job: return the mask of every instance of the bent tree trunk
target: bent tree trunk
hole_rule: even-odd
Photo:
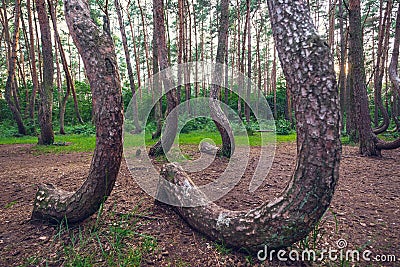
[[[12,40],[11,47],[12,45],[10,59],[8,69],[8,75],[5,88],[5,93],[4,95],[7,103],[10,109],[17,124],[19,134],[24,135],[26,134],[26,129],[24,125],[20,111],[17,107],[17,103],[14,102],[12,95],[13,89],[12,87],[15,86],[15,74],[17,58],[17,50],[19,38],[19,33],[20,13],[21,9],[20,8],[20,1],[18,0],[15,3],[15,12],[14,23],[15,27]]]
[[[113,41],[109,34],[101,31],[90,18],[90,12],[86,0],[64,0],[66,21],[71,35],[83,60],[93,95],[93,108],[95,116],[96,132],[96,146],[92,160],[88,178],[75,193],[55,189],[52,185],[40,185],[36,196],[31,219],[37,219],[55,222],[65,219],[72,223],[81,221],[95,213],[111,192],[117,177],[122,157],[122,134],[123,112],[121,86],[118,73],[116,56]]]
[[[386,142],[380,139],[373,133],[370,116],[365,78],[365,69],[364,65],[362,33],[361,16],[361,5],[360,0],[351,0],[349,3],[349,25],[350,43],[349,54],[350,58],[349,62],[352,67],[352,78],[354,86],[354,92],[357,97],[354,99],[358,116],[358,128],[360,143],[359,148],[360,154],[365,156],[380,157],[381,155],[381,150],[395,149],[400,147],[400,138],[392,142]]]
[[[217,49],[216,62],[220,64],[215,65],[214,73],[213,78],[213,83],[211,87],[210,98],[210,105],[209,103],[212,118],[221,136],[222,142],[222,156],[230,157],[234,152],[235,147],[234,144],[234,138],[230,124],[226,115],[222,110],[219,103],[218,99],[220,94],[220,85],[223,84],[223,77],[224,79],[223,70],[224,59],[226,48],[226,43],[228,31],[229,23],[229,0],[221,0],[221,10],[220,23],[218,37],[218,45]]]
[[[341,145],[339,137],[339,125],[340,121],[337,86],[332,55],[328,46],[318,35],[310,18],[309,10],[303,0],[285,1],[269,0],[268,3],[274,37],[283,69],[294,99],[296,115],[298,140],[298,153],[296,169],[285,191],[275,200],[248,211],[233,211],[222,208],[213,203],[191,208],[176,206],[175,209],[191,226],[213,239],[222,241],[229,246],[243,248],[255,252],[265,245],[269,248],[286,247],[306,237],[329,207],[339,175],[339,164],[341,152]],[[172,163],[163,167],[162,176],[173,183],[184,186],[181,193],[168,186],[166,181],[162,179],[159,193],[181,203],[188,203],[188,196],[197,196],[201,203],[209,203],[178,165]]]

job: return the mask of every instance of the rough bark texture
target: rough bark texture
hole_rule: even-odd
[[[45,0],[36,0],[36,6],[38,15],[38,19],[40,27],[43,59],[43,77],[42,84],[39,89],[40,98],[38,114],[40,130],[40,134],[38,140],[38,144],[43,145],[50,145],[54,143],[54,134],[52,126],[52,115],[53,93],[53,82],[54,70],[52,46],[50,27],[49,19],[47,15]]]
[[[375,99],[374,97],[375,107],[375,113],[374,117],[375,125],[378,125],[378,109],[381,113],[383,118],[382,124],[372,131],[376,134],[384,133],[388,128],[390,123],[390,118],[388,113],[386,109],[383,104],[382,97],[382,87],[383,79],[385,71],[385,65],[387,58],[387,48],[389,44],[389,40],[391,21],[391,17],[392,1],[390,0],[387,2],[387,6],[383,20],[380,30],[380,34],[378,48],[378,54],[377,63],[374,80],[374,91]]]
[[[156,91],[157,92],[152,92],[153,95],[161,96],[162,93],[162,89],[160,85],[160,80],[157,74],[159,71],[158,57],[157,36],[157,32],[156,27],[154,27],[153,34],[153,46],[152,51],[153,57],[152,62],[153,60],[153,82],[152,80],[153,87]],[[160,137],[161,136],[162,126],[162,98],[160,97],[159,101],[156,103],[155,112],[155,121],[157,122],[157,126],[156,131],[152,133],[152,139],[156,139]],[[155,26],[155,21],[154,24]]]
[[[352,69],[351,73],[352,77],[354,91],[355,97],[356,95],[355,102],[356,110],[358,114],[358,119],[357,123],[358,127],[360,146],[360,154],[367,156],[380,156],[380,151],[376,149],[375,142],[377,141],[377,137],[372,132],[367,93],[365,71],[364,64],[364,60],[361,18],[360,0],[351,0],[349,3],[349,23],[350,45],[349,52],[350,62]]]
[[[17,49],[19,38],[20,11],[20,1],[16,0],[15,2],[14,31],[12,38],[9,56],[8,69],[8,75],[6,83],[5,92],[4,96],[9,107],[17,124],[19,134],[26,135],[26,129],[22,120],[22,117],[17,105],[13,99],[13,94],[15,83],[15,76],[17,57]],[[8,25],[5,30],[8,31]],[[4,3],[2,4],[6,7]]]
[[[27,0],[27,4],[26,2],[28,15],[29,39],[29,54],[31,65],[31,73],[33,86],[31,95],[28,109],[29,111],[29,116],[33,123],[34,119],[34,111],[36,96],[39,86],[39,81],[37,73],[36,62],[35,50],[34,43],[35,45],[34,34],[34,28],[32,22],[32,18],[31,1]]]
[[[174,141],[175,137],[177,133],[177,129],[178,121],[177,112],[172,112],[178,104],[178,99],[174,87],[174,83],[171,78],[171,74],[168,68],[169,68],[168,55],[165,37],[164,10],[163,0],[153,0],[153,11],[155,27],[158,31],[157,41],[158,57],[159,61],[160,77],[163,83],[164,87],[166,91],[167,105],[167,114],[171,114],[171,118],[169,121],[161,138],[154,146],[150,148],[149,155],[152,156],[161,155],[168,152],[172,145]]]
[[[229,1],[225,0],[221,0],[221,12],[219,28],[218,39],[218,45],[217,49],[216,62],[219,63],[215,68],[213,78],[213,82],[211,86],[210,99],[210,107],[211,115],[215,124],[217,128],[220,133],[222,140],[222,155],[229,157],[233,154],[235,148],[234,145],[234,138],[232,130],[229,122],[225,114],[221,108],[218,100],[219,98],[221,87],[224,81],[224,72],[223,66],[224,62],[224,58],[226,47],[226,41],[228,32],[229,20]]]
[[[162,179],[159,193],[181,202],[196,198],[202,200],[205,205],[193,208],[175,207],[176,211],[193,227],[213,239],[222,240],[228,246],[244,248],[250,251],[256,251],[266,244],[269,249],[289,246],[295,242],[304,238],[310,232],[329,206],[338,178],[339,164],[341,152],[341,146],[339,136],[339,125],[340,121],[337,86],[335,78],[333,59],[328,46],[317,34],[310,17],[309,10],[302,0],[289,1],[277,0],[270,0],[268,3],[273,31],[284,73],[292,91],[296,112],[299,154],[297,160],[296,169],[286,190],[275,200],[248,211],[231,211],[209,203],[178,165],[174,164],[169,164],[163,167],[162,176],[173,183],[184,186],[184,192],[176,192]]]
[[[72,223],[81,221],[95,213],[111,192],[117,177],[122,157],[122,134],[123,114],[122,95],[113,40],[108,33],[100,31],[96,25],[90,18],[90,12],[87,2],[83,0],[65,0],[64,4],[66,20],[73,39],[83,60],[92,91],[94,116],[96,127],[96,146],[92,160],[88,178],[75,193],[58,190],[51,185],[41,185],[36,195],[31,219],[37,219],[55,222],[65,219]]]

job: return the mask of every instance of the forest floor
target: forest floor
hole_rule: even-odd
[[[102,211],[79,225],[61,224],[55,227],[29,220],[38,183],[51,183],[60,188],[71,191],[78,188],[87,175],[91,158],[91,153],[39,154],[32,150],[33,145],[16,145],[0,145],[0,266],[172,266],[385,266],[400,266],[400,150],[384,151],[382,159],[360,157],[356,147],[344,146],[339,183],[329,210],[309,238],[292,246],[292,250],[314,249],[319,255],[325,250],[339,249],[347,242],[345,249],[361,251],[370,250],[373,254],[367,255],[372,261],[331,260],[326,259],[321,262],[281,262],[277,260],[260,262],[255,255],[248,255],[243,251],[233,250],[210,240],[192,229],[170,208],[165,205],[155,204],[153,198],[142,191],[130,174],[125,161],[122,164],[116,185]],[[251,168],[257,164],[256,156],[260,148],[252,147],[252,157],[245,177],[230,193],[217,202],[221,205],[231,209],[240,209],[254,207],[265,201],[272,200],[284,189],[293,172],[296,154],[296,143],[279,143],[271,170],[263,185],[254,193],[248,193],[247,188],[252,175]],[[202,183],[213,178],[225,168],[227,160],[218,158],[205,171],[193,176],[193,181]],[[390,260],[391,255],[397,256],[397,262],[377,262],[378,258]],[[196,146],[185,146],[186,150],[196,156]]]

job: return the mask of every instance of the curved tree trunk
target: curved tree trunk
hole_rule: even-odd
[[[20,13],[21,12],[20,5],[20,0],[16,0],[15,3],[15,9],[14,24],[15,28],[13,33],[11,46],[9,58],[8,69],[8,75],[6,83],[5,92],[4,96],[9,107],[17,124],[19,134],[24,135],[26,134],[26,129],[23,122],[21,114],[17,106],[13,99],[13,88],[15,85],[15,74],[17,58],[17,48],[19,39],[19,35]],[[5,4],[3,8],[6,8]]]
[[[349,53],[350,59],[350,64],[352,67],[351,75],[353,80],[354,92],[357,97],[354,99],[358,117],[357,126],[358,124],[359,140],[359,149],[361,155],[368,156],[381,156],[381,150],[400,148],[400,141],[398,140],[391,142],[385,142],[379,139],[374,133],[371,126],[371,121],[368,101],[364,63],[362,34],[361,17],[361,7],[360,0],[349,0],[349,23],[350,45]]]
[[[378,48],[378,64],[376,69],[376,73],[374,83],[375,104],[378,109],[381,113],[383,118],[383,123],[373,130],[374,134],[379,134],[384,132],[388,129],[390,122],[390,118],[386,108],[383,103],[382,96],[382,86],[383,78],[385,70],[385,64],[387,60],[387,48],[389,45],[389,39],[391,22],[391,18],[392,0],[388,0],[387,6],[383,20],[384,20],[382,26],[380,34],[382,35],[380,42],[381,48],[380,52]],[[376,110],[374,119],[377,123],[378,113]]]
[[[220,133],[222,140],[222,156],[230,157],[234,152],[235,147],[234,144],[234,138],[230,124],[225,114],[222,110],[218,101],[220,93],[221,88],[220,87],[223,83],[224,74],[223,71],[224,57],[226,50],[226,43],[228,31],[229,23],[229,0],[221,0],[221,12],[219,28],[218,39],[218,45],[217,49],[216,62],[219,63],[215,68],[213,78],[213,82],[211,86],[210,99],[210,107],[211,115],[215,124],[217,128]]]
[[[55,189],[52,185],[41,185],[36,195],[31,219],[38,219],[55,222],[65,219],[72,223],[81,221],[95,213],[111,192],[117,177],[122,157],[122,135],[123,113],[121,86],[118,71],[114,43],[109,33],[102,32],[90,18],[90,13],[87,1],[83,0],[64,0],[66,22],[74,41],[83,60],[93,95],[93,106],[96,128],[96,146],[92,160],[88,178],[75,193]]]
[[[329,207],[338,178],[341,149],[339,134],[340,119],[337,86],[332,55],[328,46],[317,34],[306,5],[302,0],[286,1],[269,0],[268,3],[274,37],[283,69],[293,95],[297,121],[298,149],[297,167],[288,186],[281,196],[271,203],[265,203],[254,209],[247,211],[233,211],[222,208],[212,203],[203,206],[189,208],[176,206],[175,210],[193,227],[213,239],[222,240],[226,245],[244,248],[253,252],[266,245],[270,248],[286,247],[306,237]],[[204,202],[208,202],[186,174],[175,164],[169,164],[163,167],[162,174],[166,179],[185,188],[182,192],[175,192],[163,178],[158,192],[183,203],[188,201],[188,195]]]

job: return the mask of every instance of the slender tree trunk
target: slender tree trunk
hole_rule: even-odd
[[[238,20],[237,25],[237,63],[238,71],[239,73],[243,73],[242,66],[241,49],[241,45],[245,46],[245,42],[241,43],[240,39],[241,35],[241,26],[240,28],[241,22],[240,1],[236,0],[237,16]],[[238,95],[237,110],[239,118],[242,118],[242,101],[240,96],[242,91],[243,84],[241,79],[239,79],[238,84]]]
[[[140,65],[139,52],[137,48],[135,35],[134,32],[133,23],[130,15],[129,8],[127,8],[127,15],[130,27],[131,34],[134,51],[136,69],[138,85],[138,88],[141,88],[141,80],[140,69]]]
[[[159,75],[155,75],[159,72],[159,62],[158,47],[157,40],[158,34],[155,22],[154,22],[153,39],[152,41],[153,47],[152,51],[153,55],[153,89],[157,92],[153,92],[154,97],[159,98],[159,99],[156,104],[155,111],[155,118],[157,125],[156,132],[152,132],[152,139],[156,139],[160,137],[161,136],[162,126],[162,120],[163,116],[162,107],[162,86],[160,82]]]
[[[385,71],[385,66],[387,58],[387,48],[389,45],[389,39],[391,22],[391,18],[392,0],[389,0],[387,3],[386,9],[382,24],[380,28],[380,34],[378,46],[378,50],[377,55],[378,55],[375,76],[374,80],[375,112],[374,121],[377,128],[373,130],[375,134],[379,134],[384,132],[388,128],[390,123],[390,119],[388,113],[383,104],[382,97],[382,88],[383,78]],[[383,119],[382,125],[379,125],[378,118],[378,111],[380,111],[382,115]]]
[[[273,93],[274,101],[273,99],[274,115],[275,120],[279,119],[278,118],[277,105],[277,87],[276,82],[277,76],[276,78],[277,73],[276,73],[277,71],[276,48],[274,45],[273,50],[273,61],[271,75],[271,90]]]
[[[46,5],[45,0],[37,0],[36,5],[38,17],[40,28],[42,45],[43,65],[43,79],[42,84],[39,91],[40,95],[39,114],[38,112],[39,122],[41,132],[39,136],[38,144],[43,145],[50,145],[54,143],[54,134],[52,124],[52,115],[53,93],[53,77],[54,73],[53,62],[53,56],[51,36],[50,29],[50,25],[46,10]]]
[[[147,30],[145,16],[143,9],[140,3],[140,0],[137,1],[137,2],[140,12],[142,23],[143,34],[146,59],[146,63],[147,69],[148,77],[151,77],[151,71],[149,63],[149,53],[147,37]]]
[[[250,108],[249,104],[250,104],[251,84],[251,80],[252,76],[251,71],[251,64],[252,60],[251,53],[251,33],[250,12],[250,7],[248,7],[248,11],[247,9],[249,19],[247,21],[247,26],[246,24],[247,30],[247,79],[248,77],[246,88],[247,90],[246,95],[246,99],[245,112],[246,122],[249,123],[250,121]]]
[[[283,69],[295,99],[299,151],[296,168],[288,187],[274,202],[264,204],[251,210],[241,211],[228,210],[208,201],[202,192],[192,183],[190,179],[177,164],[169,164],[163,167],[162,175],[165,179],[182,187],[187,190],[177,190],[162,178],[159,193],[182,205],[173,207],[191,226],[214,240],[219,240],[228,246],[241,248],[254,253],[267,246],[268,250],[290,246],[294,243],[306,237],[319,221],[329,206],[338,180],[341,149],[339,134],[340,118],[333,60],[329,49],[318,35],[311,21],[307,7],[303,0],[285,1],[276,1],[272,0],[268,2],[274,35]],[[183,204],[191,201],[204,201],[205,205],[194,207],[184,207]],[[301,37],[293,42],[287,41],[295,34]],[[308,90],[304,91],[305,85]]]
[[[182,64],[183,57],[184,44],[185,40],[184,33],[185,29],[184,28],[184,9],[183,0],[178,0],[178,30],[178,34],[177,47],[178,51],[177,58],[177,65]],[[177,96],[179,102],[181,98],[182,84],[182,70],[179,66],[178,77]],[[187,60],[185,58],[184,62],[186,63]]]
[[[63,101],[62,103],[63,97],[62,98],[63,93],[62,84],[61,70],[60,66],[60,62],[58,54],[59,51],[57,41],[54,46],[55,50],[55,54],[56,72],[57,89],[58,95],[58,100],[59,114],[60,134],[65,133],[64,124],[64,114],[61,114],[61,111],[63,107]]]
[[[221,11],[218,35],[218,43],[216,59],[217,64],[214,69],[213,82],[211,87],[210,98],[210,106],[211,116],[221,136],[222,140],[222,155],[229,157],[233,154],[235,149],[234,138],[232,130],[228,119],[222,110],[218,101],[220,93],[221,87],[224,81],[222,80],[224,75],[223,71],[224,57],[226,50],[226,43],[229,25],[229,0],[221,0]]]
[[[177,107],[178,103],[176,92],[174,88],[174,84],[169,70],[168,55],[166,44],[165,35],[164,8],[163,0],[153,0],[153,13],[155,25],[154,29],[157,29],[157,46],[159,59],[160,77],[162,80],[164,87],[166,91],[167,105],[167,113],[169,114]],[[151,156],[161,155],[167,153],[172,146],[177,133],[177,127],[178,121],[177,112],[171,113],[170,123],[167,125],[165,130],[159,141],[150,149],[149,154]]]
[[[346,47],[346,41],[344,33],[344,23],[343,0],[339,0],[339,20],[340,42],[340,64],[339,83],[340,99],[341,121],[341,129],[344,129],[345,125],[345,112],[347,103],[346,102],[346,72],[345,68],[346,64],[346,51],[345,53]]]
[[[350,36],[350,49],[349,53],[352,69],[351,73],[354,91],[354,93],[357,97],[355,99],[356,112],[358,113],[357,123],[359,135],[360,147],[360,154],[368,156],[380,156],[380,151],[375,148],[376,136],[373,134],[370,122],[371,122],[369,111],[364,63],[363,43],[361,21],[361,13],[360,0],[349,0],[349,20],[350,26],[349,30]]]
[[[400,45],[400,3],[399,6],[397,13],[394,42],[393,45],[393,49],[392,56],[388,71],[389,72],[389,76],[392,83],[393,87],[394,100],[392,105],[393,107],[392,115],[394,120],[396,124],[396,130],[400,132],[400,123],[398,119],[397,118],[398,113],[397,110],[397,103],[396,99],[399,99],[400,95],[400,78],[398,74],[399,47]]]
[[[65,220],[69,223],[81,222],[96,212],[111,193],[117,177],[122,157],[122,135],[123,113],[122,95],[114,44],[112,39],[108,32],[100,31],[96,24],[91,20],[87,2],[80,0],[66,0],[64,3],[67,25],[84,63],[92,92],[94,116],[96,127],[96,146],[92,160],[88,178],[75,193],[59,190],[50,185],[41,185],[36,195],[32,215],[32,219],[44,220],[56,223]]]
[[[75,85],[70,71],[68,65],[65,53],[58,30],[56,18],[56,9],[53,3],[49,0],[48,3],[50,8],[51,18],[53,25],[54,34],[56,45],[60,54],[60,56],[64,72],[67,85],[67,90],[65,96],[62,98],[59,113],[60,130],[60,134],[66,134],[65,129],[65,114],[67,102],[70,94],[72,91],[74,102],[74,107],[77,118],[79,123],[84,124],[79,111],[78,104],[76,94]]]
[[[135,84],[133,71],[130,59],[130,56],[128,44],[125,29],[125,27],[122,15],[121,8],[120,4],[118,0],[115,0],[115,5],[117,13],[122,40],[124,50],[128,73],[130,85],[131,92],[132,92],[133,110],[133,120],[135,127],[135,132],[139,134],[142,130],[139,124],[138,113],[137,104],[137,100]]]
[[[5,92],[4,96],[9,107],[17,124],[19,134],[24,135],[26,134],[26,129],[23,122],[21,114],[18,108],[18,104],[13,98],[13,92],[15,94],[15,83],[17,55],[17,50],[19,39],[19,30],[21,9],[20,8],[20,0],[16,0],[14,10],[14,30],[9,51],[10,51],[8,63],[8,75],[5,88]],[[3,2],[4,9],[6,9],[5,3]],[[7,28],[5,30],[9,31]]]

